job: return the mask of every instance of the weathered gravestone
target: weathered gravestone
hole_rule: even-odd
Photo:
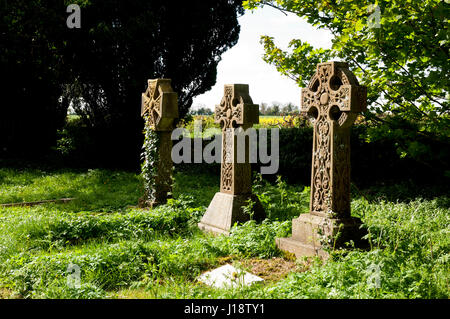
[[[279,248],[294,253],[297,257],[316,255],[326,259],[328,255],[323,249],[323,245],[328,244],[339,246],[350,239],[356,242],[361,239],[360,220],[350,216],[350,128],[356,118],[358,113],[366,109],[366,88],[359,85],[357,79],[349,69],[347,63],[337,62],[318,63],[316,74],[312,78],[307,88],[302,89],[302,103],[301,110],[308,113],[313,119],[314,129],[311,186],[310,210],[309,214],[303,214],[292,221],[292,238],[278,238],[276,241]]]
[[[173,91],[170,79],[156,79],[152,80],[148,80],[148,86],[146,91],[142,95],[141,115],[143,116],[146,122],[146,140],[144,144],[144,158],[143,172],[145,183],[146,194],[140,201],[140,207],[148,206],[152,207],[157,205],[166,203],[168,196],[172,189],[172,173],[173,165],[171,157],[172,142],[171,135],[174,125],[174,120],[178,118],[178,98],[177,93]]]
[[[243,207],[247,206],[249,198],[253,203],[253,217],[256,221],[262,219],[264,215],[264,211],[261,204],[256,196],[251,193],[251,167],[249,159],[249,141],[247,138],[242,144],[244,149],[240,149],[237,142],[238,136],[254,124],[259,123],[259,109],[258,105],[254,105],[249,94],[249,87],[245,84],[233,84],[224,86],[224,95],[221,101],[220,105],[216,106],[215,113],[215,122],[221,124],[222,128],[222,152],[221,165],[220,192],[216,193],[200,223],[198,225],[202,230],[218,234],[224,234],[228,235],[231,228],[235,222],[243,222],[248,220],[250,216],[244,212]],[[238,160],[238,152],[245,152],[245,156],[239,156],[240,159],[244,157],[244,160]]]

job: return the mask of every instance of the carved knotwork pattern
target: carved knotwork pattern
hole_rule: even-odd
[[[336,105],[341,107],[339,108],[347,108],[349,107],[350,97],[350,88],[346,87],[339,89],[339,91],[331,93],[331,96],[329,104],[332,105]]]
[[[215,115],[215,119],[222,124],[222,129],[225,130],[228,128],[233,128],[236,124],[242,120],[242,108],[244,103],[241,97],[233,99],[233,90],[231,86],[226,86],[224,91],[224,96],[220,104],[216,109]]]
[[[233,88],[230,86],[226,86],[224,90],[224,96],[221,101],[220,105],[216,108],[215,119],[222,124],[223,143],[222,148],[221,190],[231,192],[233,188],[233,140],[234,136],[233,132],[233,128],[242,118],[242,111],[243,103],[242,98],[233,100]]]
[[[312,210],[317,211],[328,212],[331,208],[331,195],[330,191],[331,181],[331,124],[327,116],[330,108],[330,103],[322,103],[319,98],[323,95],[329,95],[331,90],[327,84],[331,76],[331,65],[326,65],[320,68],[318,75],[319,81],[318,93],[309,92],[308,101],[310,105],[315,106],[318,110],[318,117],[315,123],[314,129],[315,149],[313,152],[313,182],[312,189],[313,193]],[[317,82],[312,84],[317,86]]]
[[[224,86],[224,95],[220,103],[215,109],[215,122],[221,124],[222,130],[222,147],[221,170],[221,191],[233,194],[242,194],[251,192],[251,170],[250,163],[236,163],[238,147],[235,147],[236,139],[236,130],[243,128],[245,130],[253,124],[259,122],[258,113],[258,106],[253,104],[248,92],[248,85],[244,84],[233,84]],[[248,149],[245,149],[246,153],[248,153]],[[249,147],[247,143],[245,147]]]
[[[356,118],[356,113],[352,111],[352,89],[358,89],[356,79],[346,68],[344,64],[330,62],[318,65],[317,71],[306,89],[302,89],[302,110],[315,117],[313,121],[314,132],[311,195],[311,211],[326,213],[349,213],[350,201],[349,191],[350,185],[349,128]],[[362,94],[360,99],[364,98]]]
[[[147,89],[143,95],[143,101],[142,101],[145,113],[148,113],[148,124],[151,128],[155,129],[158,122],[161,117],[161,95],[157,87],[156,82],[150,82],[149,80],[149,84]]]
[[[331,145],[330,138],[330,123],[328,123],[324,117],[320,117],[318,121],[315,124],[315,131],[320,132],[314,135],[316,148],[313,153],[313,201],[312,205],[314,211],[328,211],[330,199],[330,167],[331,163],[330,154],[331,154],[330,149]]]
[[[223,153],[222,162],[222,169],[221,180],[222,190],[227,191],[231,191],[233,184],[233,139],[234,137],[232,129],[223,130],[223,144],[222,149]]]

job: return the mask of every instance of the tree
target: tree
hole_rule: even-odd
[[[67,111],[67,101],[60,99],[63,88],[61,84],[67,74],[63,60],[62,49],[66,27],[66,8],[61,1],[51,0],[44,2],[40,1],[22,0],[12,1],[0,0],[0,73],[3,79],[0,89],[1,98],[0,107],[0,158],[10,155],[32,156],[41,154],[55,143],[57,130],[63,126]]]
[[[297,108],[292,102],[289,102],[285,104],[282,108],[282,112],[285,113],[290,113],[294,112]]]
[[[274,116],[279,115],[280,111],[280,106],[279,102],[274,101],[273,103],[272,101],[272,106],[267,107],[266,115],[269,115]]]
[[[205,1],[197,0],[188,1],[140,0],[94,0],[87,2],[78,0],[82,13],[82,28],[72,33],[72,37],[68,43],[67,52],[71,52],[74,78],[73,84],[69,86],[68,97],[75,102],[76,110],[92,130],[92,135],[98,142],[95,149],[106,156],[105,160],[118,157],[122,162],[124,152],[131,162],[136,163],[140,152],[143,122],[140,116],[140,99],[149,78],[171,78],[173,88],[178,94],[179,100],[180,118],[187,114],[194,97],[209,90],[216,83],[217,67],[222,53],[237,43],[240,29],[237,19],[243,12],[241,1],[235,0]],[[110,150],[117,150],[111,154]],[[135,154],[134,158],[129,154]]]
[[[260,104],[260,109],[259,107],[260,113],[260,115],[265,115],[267,111],[267,103],[264,103],[264,102]]]
[[[237,19],[243,12],[240,0],[201,1],[128,0],[50,1],[24,0],[12,1],[0,0],[2,17],[0,21],[1,31],[0,65],[10,83],[2,88],[2,93],[6,94],[8,102],[2,104],[0,116],[2,123],[0,149],[5,149],[5,145],[26,148],[24,141],[33,141],[27,144],[44,150],[56,143],[56,132],[64,123],[68,107],[71,103],[75,111],[81,117],[89,137],[89,157],[98,157],[99,162],[138,163],[142,139],[143,121],[140,116],[140,99],[149,78],[171,78],[174,90],[178,92],[181,118],[187,113],[194,97],[209,90],[215,84],[218,64],[221,58],[221,54],[237,43],[240,29]],[[81,28],[69,29],[66,25],[66,5],[72,3],[81,6]]]
[[[194,115],[213,115],[214,113],[210,108],[205,106],[201,106],[196,110],[191,111],[191,114]]]
[[[276,67],[279,72],[291,78],[304,87],[313,74],[317,63],[334,59],[347,61],[362,84],[367,86],[369,109],[365,114],[367,120],[373,127],[369,132],[368,139],[391,138],[396,139],[399,153],[403,156],[410,156],[432,165],[430,159],[431,147],[436,143],[447,147],[447,151],[441,150],[432,158],[444,166],[448,155],[448,142],[450,135],[449,81],[450,77],[449,62],[450,43],[447,20],[450,15],[450,6],[446,1],[436,0],[410,0],[376,1],[374,5],[362,0],[347,1],[311,0],[250,0],[244,2],[244,7],[251,10],[266,5],[287,13],[293,13],[319,28],[328,29],[334,36],[331,49],[315,48],[310,44],[298,39],[292,40],[289,45],[290,51],[283,51],[276,46],[273,37],[263,36],[261,40],[265,50],[264,60]]]

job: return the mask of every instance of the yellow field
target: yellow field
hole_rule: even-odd
[[[299,115],[277,116],[267,116],[263,115],[259,117],[259,124],[257,124],[253,127],[259,128],[263,128],[268,127],[266,128],[277,127],[283,128],[298,127],[305,119],[298,116]],[[200,116],[196,115],[198,116],[194,116],[194,120],[198,120],[201,119],[203,128],[204,129],[212,127],[219,127],[218,123],[214,123],[214,116]],[[185,126],[189,130],[193,125],[193,121]]]
[[[273,126],[278,125],[284,123],[283,118],[282,116],[260,116],[259,119],[259,124],[263,126]],[[288,119],[291,116],[287,116]]]

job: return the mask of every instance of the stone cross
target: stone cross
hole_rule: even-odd
[[[242,222],[248,220],[249,216],[243,213],[243,207],[247,205],[247,201],[250,199],[254,202],[253,210],[255,219],[260,219],[264,216],[264,211],[257,197],[251,193],[251,166],[249,160],[249,143],[245,142],[245,149],[240,151],[237,145],[237,136],[254,124],[259,123],[259,107],[253,103],[249,93],[249,86],[245,84],[233,84],[224,86],[224,95],[220,104],[216,106],[215,113],[215,122],[221,124],[222,128],[222,152],[220,186],[220,192],[216,193],[200,223],[199,227],[203,230],[215,233],[228,234],[231,228],[235,222]],[[245,159],[241,164],[238,160],[238,151],[246,152]]]
[[[157,170],[157,174],[155,178],[154,193],[155,197],[153,201],[149,202],[145,198],[140,200],[140,206],[148,206],[152,207],[157,205],[166,203],[168,196],[172,189],[172,165],[171,153],[172,145],[171,134],[174,127],[174,120],[178,118],[178,94],[172,90],[170,79],[154,79],[148,81],[148,86],[146,90],[142,95],[141,114],[146,120],[146,125],[158,134],[158,143],[157,147],[158,153]]]
[[[293,252],[297,255],[318,255],[326,258],[327,254],[321,248],[325,241],[333,241],[336,245],[349,239],[358,240],[358,236],[360,221],[350,216],[350,128],[359,113],[366,109],[366,88],[359,85],[355,76],[348,68],[348,64],[340,62],[320,63],[307,88],[302,89],[301,110],[312,117],[314,129],[312,162],[310,210],[309,214],[303,214],[298,218],[293,220],[292,238],[280,238],[276,240],[279,248]]]

